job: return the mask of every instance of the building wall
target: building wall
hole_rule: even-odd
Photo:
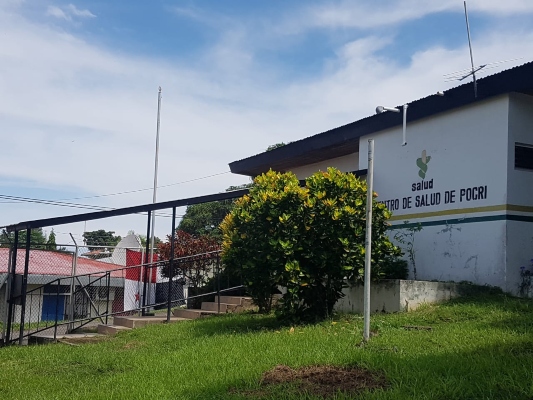
[[[507,276],[509,282],[517,282],[513,291],[520,291],[522,280],[520,276],[520,266],[531,267],[531,259],[533,259],[533,171],[527,170],[515,169],[514,162],[514,153],[515,143],[528,144],[533,145],[533,101],[530,96],[513,93],[510,97],[509,118],[508,173],[508,207],[516,220],[508,221],[507,225]],[[532,295],[533,288],[523,288]]]
[[[54,304],[57,300],[62,306],[63,312],[58,318],[58,320],[68,319],[69,310],[69,297],[68,293],[64,293],[58,296],[52,293],[46,294],[41,290],[33,290],[42,288],[42,285],[28,284],[27,290],[30,292],[26,297],[25,322],[30,323],[42,322],[44,327],[46,323],[42,319],[44,298],[49,297]],[[93,300],[92,306],[83,293],[83,309],[79,304],[76,309],[76,313],[80,313],[84,316],[100,314],[105,314],[106,311],[113,312],[113,307],[115,301],[119,301],[124,290],[120,287],[110,287],[109,295],[110,305],[107,304],[107,295],[102,298],[96,296]],[[0,321],[4,321],[8,311],[8,305],[5,299],[5,295],[6,286],[4,285],[0,290]],[[15,306],[13,323],[21,323],[21,305]],[[82,318],[82,315],[77,316]]]
[[[527,282],[527,280],[523,280],[520,274],[520,267],[529,267],[530,272],[532,270],[533,248],[533,222],[507,221],[507,265],[506,272],[508,285],[507,290],[518,295],[533,297],[533,285],[526,285],[521,291],[521,284]]]
[[[531,190],[533,183],[533,171],[527,170],[515,169],[514,164],[514,159],[515,143],[528,144],[533,146],[533,101],[532,97],[514,93],[510,96],[509,113],[509,134],[508,153],[507,157],[508,163],[508,175],[507,179],[508,193],[508,200],[509,204],[529,207],[533,205],[533,190]]]
[[[318,171],[325,171],[329,167],[334,167],[344,172],[350,172],[355,171],[359,169],[359,153],[355,152],[345,156],[335,158],[317,163],[307,165],[295,168],[291,170],[300,180],[304,179],[310,176],[314,173]]]
[[[384,202],[393,212],[391,236],[402,233],[407,241],[414,241],[416,279],[455,281],[469,281],[479,284],[497,285],[509,291],[517,282],[508,282],[506,274],[506,250],[507,228],[506,219],[508,151],[509,96],[505,95],[407,124],[407,146],[401,146],[402,136],[401,126],[361,138],[359,168],[367,168],[368,138],[375,139],[374,173],[374,189],[378,194],[378,200]],[[423,230],[414,233],[409,230],[420,223]],[[410,278],[415,278],[414,268],[411,263]]]

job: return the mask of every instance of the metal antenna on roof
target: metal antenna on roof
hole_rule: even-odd
[[[470,75],[472,75],[473,79],[474,93],[475,98],[477,98],[477,84],[476,77],[475,73],[485,67],[487,65],[482,65],[476,69],[474,66],[473,54],[472,49],[469,24],[467,9],[466,0],[464,2],[465,17],[468,39],[470,53],[471,65],[471,72],[466,75],[460,79],[460,80],[464,79]]]
[[[523,57],[501,61],[480,65],[476,67],[474,63],[470,31],[468,15],[466,1],[464,1],[464,8],[469,47],[471,64],[471,68],[461,70],[456,72],[444,74],[445,81],[462,81],[472,75],[473,81],[474,91],[474,95],[477,99],[477,80],[476,73],[483,69],[486,70],[494,68],[498,68],[499,64],[510,62],[522,59]]]
[[[466,0],[464,2],[464,9],[468,40],[470,56],[471,64],[471,68],[448,74],[444,75],[446,81],[450,81],[455,80],[461,81],[465,79],[471,75],[473,79],[474,93],[474,97],[477,98],[477,84],[476,73],[488,66],[486,64],[475,67],[473,56],[469,23],[467,8]]]

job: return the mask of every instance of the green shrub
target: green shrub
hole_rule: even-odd
[[[390,259],[385,261],[379,268],[380,274],[379,279],[400,279],[404,280],[408,278],[409,269],[407,261],[396,257],[391,257]]]
[[[271,171],[256,178],[250,193],[237,201],[235,207],[222,223],[221,228],[224,236],[223,247],[223,259],[228,268],[240,269],[244,282],[261,311],[270,311],[270,297],[278,285],[287,289],[279,303],[281,316],[295,320],[321,319],[331,314],[334,305],[341,296],[345,280],[357,280],[363,278],[365,253],[366,183],[353,175],[330,168],[325,172],[319,172],[307,179],[305,187],[300,187],[298,179],[291,173],[278,173]],[[383,276],[381,268],[401,253],[400,249],[391,243],[386,234],[390,212],[382,203],[373,202],[372,262],[374,279]]]

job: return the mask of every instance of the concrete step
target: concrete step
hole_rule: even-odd
[[[64,340],[67,341],[70,339],[78,340],[82,339],[100,337],[104,335],[96,333],[61,334],[57,334],[55,340],[53,334],[43,334],[39,333],[34,335],[31,335],[28,341],[29,344],[46,344]]]
[[[122,326],[133,329],[136,328],[143,327],[150,324],[154,324],[165,323],[167,319],[166,316],[116,316],[113,320],[113,325],[118,326]],[[175,316],[171,318],[170,322],[177,322],[182,321],[187,319],[185,318],[180,318]]]
[[[217,311],[212,311],[193,309],[176,309],[172,311],[175,317],[187,319],[195,319],[219,314]],[[225,313],[221,312],[220,314],[225,314]]]
[[[220,301],[221,303],[232,304],[240,305],[245,307],[249,307],[253,306],[253,302],[251,298],[252,297],[238,296],[220,296]],[[215,296],[215,303],[219,302],[218,301],[217,296]]]
[[[221,313],[234,312],[235,309],[240,306],[236,304],[229,304],[220,302],[220,311]],[[202,310],[211,311],[218,311],[218,306],[219,306],[218,302],[202,302],[201,308]]]
[[[99,334],[106,335],[114,335],[122,331],[128,331],[132,329],[124,326],[116,325],[111,325],[99,324],[97,330]]]

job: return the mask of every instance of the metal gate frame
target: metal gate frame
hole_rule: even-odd
[[[8,295],[5,333],[2,344],[11,344],[14,340],[11,336],[13,320],[14,319],[16,302],[20,300],[21,304],[21,318],[19,330],[18,343],[23,345],[26,307],[26,297],[28,281],[28,275],[31,245],[31,231],[34,229],[87,221],[97,220],[112,217],[143,213],[147,213],[147,243],[144,264],[148,266],[148,255],[150,251],[150,239],[152,219],[152,212],[172,208],[172,251],[174,246],[175,232],[176,208],[191,205],[238,198],[248,194],[249,189],[241,189],[239,190],[157,203],[153,203],[105,211],[101,211],[51,218],[27,221],[7,226],[5,231],[14,233],[14,242],[11,247],[10,268],[8,274],[7,285]],[[26,231],[26,237],[24,263],[24,271],[22,275],[21,290],[21,295],[16,295],[15,286],[17,279],[16,271],[19,260],[17,260],[19,236],[20,231]],[[147,306],[146,302],[148,268],[144,268],[142,314],[146,315]],[[172,273],[174,262],[174,254],[173,250],[169,262],[170,270]],[[171,299],[168,295],[168,305],[167,320],[170,320],[170,313]],[[170,276],[169,292],[172,285],[172,274]]]

